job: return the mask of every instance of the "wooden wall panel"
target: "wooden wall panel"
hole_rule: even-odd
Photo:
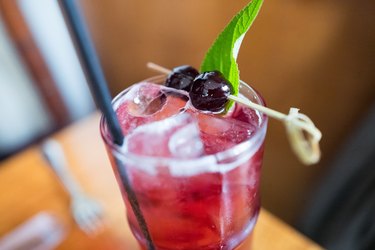
[[[327,1],[288,0],[284,1],[265,1],[263,8],[252,29],[245,39],[239,57],[239,64],[242,79],[250,83],[262,93],[270,107],[286,112],[290,106],[299,107],[314,120],[323,133],[322,149],[323,153],[322,162],[315,166],[305,167],[298,162],[289,148],[282,125],[275,121],[270,121],[264,164],[263,185],[263,205],[289,223],[293,223],[300,213],[312,188],[345,138],[351,131],[368,106],[375,98],[375,72],[374,67],[375,45],[375,2],[368,0],[358,2],[353,0],[339,1]],[[182,64],[190,64],[198,67],[206,51],[220,31],[236,12],[246,4],[248,0],[183,0],[179,1],[165,0],[151,1],[129,0],[114,0],[102,1],[80,0],[88,21],[108,79],[113,95],[132,83],[152,75],[145,67],[146,61],[152,61],[170,68]]]

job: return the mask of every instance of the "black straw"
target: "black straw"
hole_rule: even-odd
[[[98,106],[104,115],[110,132],[115,143],[120,146],[122,145],[124,138],[120,125],[111,103],[111,97],[106,80],[94,47],[84,21],[76,5],[76,0],[61,0],[60,4],[65,14],[66,21],[70,26],[72,35],[76,45],[77,50],[81,57],[82,65],[85,70],[93,95]],[[139,206],[139,204],[135,194],[129,182],[129,179],[124,165],[120,160],[116,159],[116,167],[134,213],[144,236],[147,241],[147,248],[151,250],[155,249],[143,215]]]
[[[122,145],[123,141],[123,135],[118,121],[111,104],[111,97],[106,80],[89,34],[84,24],[84,22],[75,4],[76,0],[62,0],[61,5],[66,15],[66,20],[70,25],[73,37],[76,43],[77,49],[81,56],[82,63],[89,81],[91,84],[91,89],[94,95],[95,100],[98,106],[105,116],[110,131],[114,141],[118,145]]]

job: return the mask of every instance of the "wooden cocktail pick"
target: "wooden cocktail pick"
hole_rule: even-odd
[[[285,114],[267,107],[255,103],[247,99],[232,95],[231,94],[228,98],[233,101],[259,111],[267,115],[268,116],[276,119],[282,121],[286,129],[287,135],[292,149],[301,162],[307,165],[315,164],[320,160],[321,154],[319,143],[322,137],[322,134],[307,115],[300,113],[298,108],[290,108],[289,113]],[[150,62],[147,63],[147,67],[161,73],[169,75],[172,71],[159,65]]]

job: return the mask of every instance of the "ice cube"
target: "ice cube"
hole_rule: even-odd
[[[169,149],[172,153],[173,157],[183,159],[188,158],[188,159],[200,157],[203,153],[203,144],[200,138],[199,128],[196,122],[186,125],[175,132],[170,139],[168,145]]]
[[[122,95],[116,102],[114,107],[123,131],[125,135],[129,133],[138,127],[144,124],[164,119],[174,115],[180,113],[181,109],[184,109],[186,104],[186,99],[182,98],[181,93],[173,93],[178,91],[155,84],[144,82],[132,86],[129,91]]]
[[[196,120],[189,113],[183,113],[158,121],[146,124],[134,129],[132,133],[127,136],[125,148],[130,152],[139,155],[158,157],[165,157],[179,159],[194,158],[203,155],[203,147],[199,135],[199,131]]]
[[[128,111],[131,115],[136,116],[145,116],[150,115],[156,112],[161,109],[164,105],[166,100],[166,95],[161,92],[161,86],[154,84],[140,83],[142,84],[133,85],[129,92],[128,92],[124,100],[127,100],[128,107]]]
[[[208,114],[199,113],[197,114],[199,126],[201,131],[201,138],[204,144],[204,149],[206,154],[212,154],[220,152],[228,149],[250,138],[252,131],[252,127],[248,124],[234,119],[230,117],[220,117]]]

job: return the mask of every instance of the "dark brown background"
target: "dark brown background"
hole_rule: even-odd
[[[285,112],[292,106],[298,107],[312,118],[323,133],[322,147],[323,157],[319,165],[306,167],[298,162],[289,147],[282,124],[274,120],[270,121],[266,145],[262,188],[263,206],[290,223],[294,223],[300,214],[313,187],[328,167],[330,160],[361,117],[366,113],[366,108],[374,101],[375,93],[375,24],[375,2],[368,0],[331,0],[293,0],[275,1],[267,0],[264,4],[260,14],[244,41],[239,56],[239,64],[242,79],[251,84],[263,94],[269,107]],[[110,0],[102,1],[80,0],[87,19],[113,94],[117,93],[130,84],[155,74],[145,68],[146,62],[152,61],[170,68],[183,64],[190,64],[198,67],[205,53],[217,35],[229,21],[234,14],[246,4],[248,0],[156,0],[152,1],[132,0]]]

